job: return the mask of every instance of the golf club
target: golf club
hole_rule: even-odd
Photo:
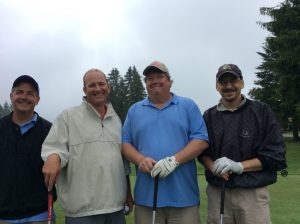
[[[225,180],[222,180],[221,190],[221,194],[220,209],[220,224],[221,224],[225,223],[223,222],[224,220],[223,221],[224,216],[223,218],[224,214],[224,210],[225,194]]]
[[[155,175],[154,184],[154,188],[153,203],[153,211],[152,220],[152,224],[155,224],[156,213],[157,201],[158,187],[159,173],[156,177]]]
[[[48,191],[48,224],[51,224],[52,219],[52,215],[53,199],[53,194],[52,190],[50,191]]]

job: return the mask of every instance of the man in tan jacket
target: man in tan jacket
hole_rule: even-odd
[[[111,104],[107,103],[107,98],[110,92],[110,87],[104,73],[96,69],[91,69],[83,76],[83,89],[85,96],[81,105],[64,111],[58,117],[54,123],[42,147],[42,156],[45,161],[43,171],[45,178],[45,183],[50,191],[56,180],[60,202],[65,214],[67,224],[74,224],[81,223],[90,224],[94,223],[101,224],[113,223],[120,224],[125,223],[125,220],[123,211],[125,203],[129,205],[131,210],[133,202],[131,195],[129,177],[126,184],[126,176],[130,171],[124,164],[121,154],[121,123],[119,118]]]

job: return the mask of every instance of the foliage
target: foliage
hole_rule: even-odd
[[[109,97],[109,101],[111,102],[120,118],[123,124],[126,117],[127,112],[130,106],[135,103],[143,99],[146,95],[145,90],[142,83],[141,78],[138,72],[134,66],[129,68],[123,79],[119,72],[115,67],[108,75],[108,80],[111,86],[111,92]]]
[[[264,52],[257,52],[262,58],[262,64],[257,67],[258,71],[256,74],[258,80],[254,82],[258,86],[250,90],[249,95],[255,99],[263,101],[270,104],[284,127],[287,128],[289,120],[293,133],[294,140],[300,140],[299,136],[300,112],[300,92],[298,89],[300,83],[300,0],[287,0],[275,7],[264,7],[260,9],[260,13],[271,17],[271,21],[267,22],[259,22],[262,28],[267,30],[272,34],[267,37],[263,47]]]
[[[9,114],[13,109],[13,108],[12,104],[8,104],[6,101],[3,105],[3,107],[0,103],[0,118],[1,118]]]

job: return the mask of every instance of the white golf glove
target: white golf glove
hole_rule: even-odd
[[[179,163],[176,161],[174,156],[170,156],[172,157],[167,157],[164,159],[158,161],[154,166],[151,172],[151,176],[154,178],[155,176],[159,175],[160,178],[164,178],[167,176],[176,169],[177,166],[179,166]]]
[[[213,165],[212,170],[215,175],[219,175],[221,176],[230,171],[234,173],[239,174],[243,173],[244,169],[243,164],[242,166],[241,162],[236,162],[232,160],[227,158],[228,157],[223,157],[216,160]]]

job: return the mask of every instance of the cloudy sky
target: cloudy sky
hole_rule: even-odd
[[[41,91],[41,100],[35,111],[52,122],[62,110],[68,107],[79,105],[83,96],[82,85],[82,76],[89,68],[99,68],[106,74],[110,72],[112,68],[118,68],[121,74],[125,74],[129,66],[135,65],[141,75],[144,68],[154,60],[160,60],[167,65],[174,81],[172,89],[176,94],[186,96],[195,100],[202,112],[218,102],[219,96],[215,89],[215,75],[219,66],[226,63],[233,63],[238,65],[243,73],[245,81],[245,95],[254,85],[256,67],[261,63],[261,59],[256,52],[262,51],[262,46],[269,33],[258,25],[256,21],[270,21],[268,17],[260,16],[259,7],[279,5],[282,0],[187,0],[183,1],[169,0],[88,0],[81,1],[63,0],[42,1],[38,0],[0,0],[0,103],[10,102],[9,95],[12,83],[19,76],[23,74],[31,75],[38,81]]]

